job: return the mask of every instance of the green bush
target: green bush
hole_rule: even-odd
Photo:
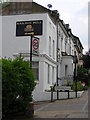
[[[70,86],[71,83],[70,80],[67,80],[67,82],[66,86]]]
[[[77,84],[77,91],[82,91],[83,88],[82,85],[81,81],[78,81]],[[76,85],[75,87],[75,83],[74,81],[73,89],[75,92]]]
[[[8,113],[13,112],[24,111],[26,108],[28,104],[28,102],[32,101],[32,91],[33,91],[36,84],[35,82],[34,75],[32,71],[29,66],[29,61],[24,61],[22,57],[20,55],[19,57],[12,61],[13,60],[7,59],[2,59],[2,111],[4,116]]]
[[[88,86],[84,86],[83,89],[84,90],[88,90]]]
[[[85,82],[87,86],[88,84],[89,86],[88,80],[88,76],[87,72],[88,74],[87,70],[88,69],[86,69],[82,66],[78,65],[77,70],[77,80],[83,82]]]

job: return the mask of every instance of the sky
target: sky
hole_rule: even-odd
[[[87,50],[88,52],[88,4],[89,0],[32,0],[37,3],[38,3],[43,6],[47,8],[48,8],[47,5],[49,4],[53,5],[52,6],[51,10],[58,10],[58,11],[60,14],[60,19],[65,20],[63,21],[67,24],[69,23],[71,30],[72,28],[72,32],[75,36],[79,37],[82,44],[84,48],[83,53],[85,54]]]

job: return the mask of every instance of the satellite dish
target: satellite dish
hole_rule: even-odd
[[[47,8],[52,8],[52,5],[50,4],[46,5],[49,7]]]

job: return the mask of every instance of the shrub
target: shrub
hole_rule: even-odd
[[[13,112],[24,111],[26,108],[28,104],[28,102],[32,101],[32,91],[33,91],[35,86],[34,75],[32,71],[29,66],[29,61],[24,61],[22,57],[20,55],[19,57],[12,61],[13,60],[7,59],[2,59],[2,111],[4,116],[8,113]]]
[[[77,91],[82,91],[83,88],[82,85],[81,81],[78,81],[77,84]],[[73,90],[75,91],[76,88],[75,83],[74,81]]]
[[[88,80],[87,69],[86,69],[82,66],[78,65],[77,70],[77,80],[83,82],[84,82],[87,84],[85,85],[89,85]]]
[[[65,85],[70,86],[71,83],[70,80],[67,80],[67,84]]]
[[[50,91],[57,91],[55,90],[56,84],[56,83],[52,86],[50,86]]]
[[[88,86],[84,86],[83,89],[84,90],[88,90]]]

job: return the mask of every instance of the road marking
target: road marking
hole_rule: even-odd
[[[87,95],[86,98],[87,100],[84,105],[82,109],[82,111],[85,111],[85,109],[88,105],[88,92],[85,94]]]
[[[84,111],[88,104],[88,100],[84,105],[82,111]]]

